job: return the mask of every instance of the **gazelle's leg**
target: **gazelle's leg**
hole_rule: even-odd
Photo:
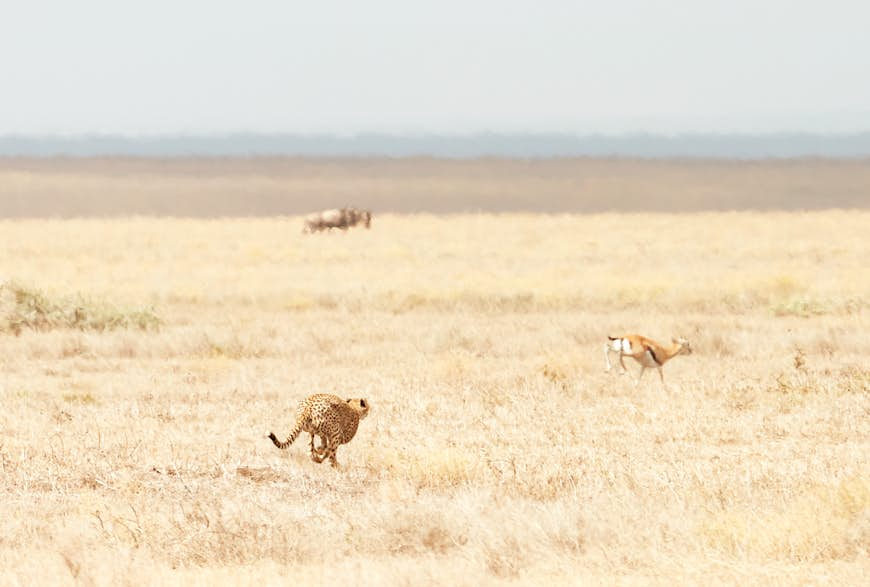
[[[635,382],[635,386],[636,388],[639,384],[641,379],[646,369],[646,367],[642,365],[638,377]]]
[[[608,372],[610,371],[612,367],[611,363],[609,359],[609,355],[611,350],[609,344],[605,344],[604,347],[604,354],[606,363],[606,367],[605,371]]]
[[[658,370],[661,382],[663,389],[667,389],[663,376],[663,371],[662,367],[658,367]]]
[[[629,373],[629,372],[624,362],[624,357],[622,353],[620,353],[619,357],[619,361],[622,368],[622,374]]]

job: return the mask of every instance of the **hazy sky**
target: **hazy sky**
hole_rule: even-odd
[[[4,4],[0,31],[0,134],[295,132],[402,132],[557,131],[577,133],[672,132],[870,131],[870,1],[693,0],[564,2],[367,0],[363,2],[308,1],[54,1],[29,0]]]

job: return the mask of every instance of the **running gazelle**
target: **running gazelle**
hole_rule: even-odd
[[[628,356],[636,360],[641,366],[640,372],[635,381],[635,386],[639,385],[641,378],[647,368],[657,368],[663,387],[665,386],[662,368],[664,364],[672,358],[680,354],[691,354],[692,350],[689,341],[684,338],[672,338],[672,344],[666,347],[653,340],[637,334],[631,334],[618,337],[609,336],[604,348],[604,353],[607,367],[606,371],[610,371],[612,367],[609,356],[611,352],[618,353],[620,364],[624,372],[628,372],[622,357]]]

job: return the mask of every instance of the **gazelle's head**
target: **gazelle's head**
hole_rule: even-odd
[[[679,346],[679,351],[675,354],[684,354],[688,355],[693,353],[689,342],[686,338],[682,337],[678,337],[676,338],[672,338],[672,344]]]

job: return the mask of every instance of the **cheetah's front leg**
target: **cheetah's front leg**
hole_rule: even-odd
[[[326,455],[329,459],[332,467],[337,469],[339,466],[336,457],[337,449],[340,443],[340,438],[338,434],[334,434],[329,437]]]

